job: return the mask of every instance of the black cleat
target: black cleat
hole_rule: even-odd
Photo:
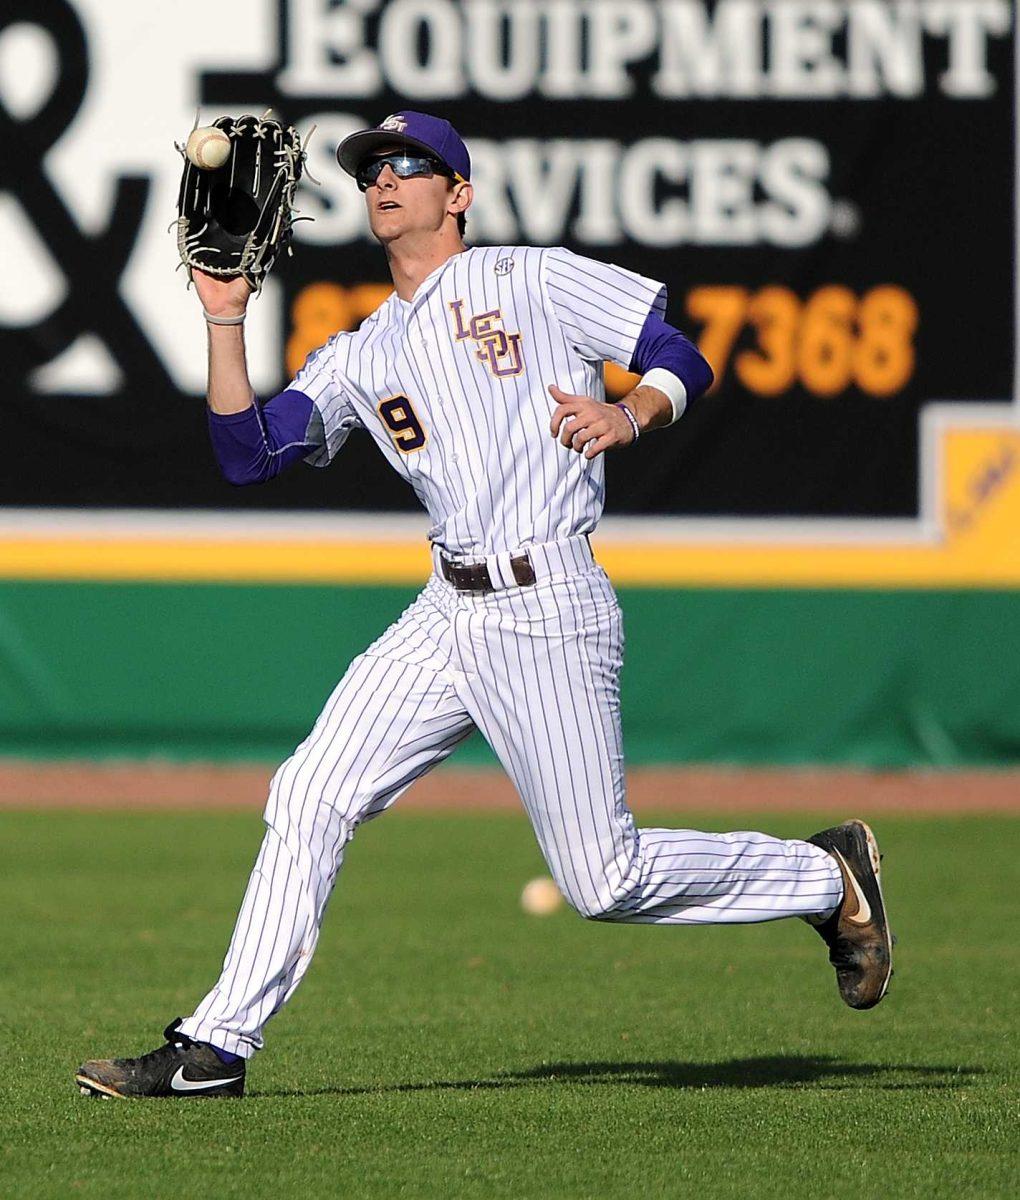
[[[202,1097],[243,1096],[245,1082],[245,1060],[225,1064],[210,1046],[194,1041],[176,1031],[181,1022],[179,1017],[164,1032],[167,1044],[139,1058],[88,1061],[80,1067],[75,1077],[82,1094],[106,1097]]]
[[[814,926],[830,948],[829,959],[836,971],[840,994],[845,1003],[854,1009],[868,1009],[878,1004],[885,995],[892,972],[892,937],[889,930],[880,883],[880,856],[876,839],[868,825],[859,820],[853,820],[820,832],[806,840],[830,853],[841,867],[845,895],[837,911],[823,923]]]

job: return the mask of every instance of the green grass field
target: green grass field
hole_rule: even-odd
[[[567,911],[546,919],[524,917],[516,903],[521,884],[543,870],[528,825],[514,816],[392,814],[359,832],[328,917],[316,960],[292,1004],[270,1026],[266,1051],[253,1063],[245,1101],[106,1102],[79,1097],[71,1076],[82,1058],[152,1050],[166,1022],[192,1005],[215,978],[261,829],[257,817],[236,815],[46,814],[0,814],[0,1108],[0,1195],[5,1197],[406,1196],[535,1197],[1001,1197],[1018,1195],[1019,821],[1007,819],[883,820],[876,825],[886,854],[886,893],[899,942],[896,976],[886,1002],[869,1014],[843,1008],[820,940],[800,921],[741,928],[673,929],[589,924]],[[700,825],[805,835],[828,821],[759,817]]]

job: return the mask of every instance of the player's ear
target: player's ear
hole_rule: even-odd
[[[473,187],[471,183],[466,181],[457,181],[453,183],[448,202],[448,212],[454,215],[465,214],[473,202]]]

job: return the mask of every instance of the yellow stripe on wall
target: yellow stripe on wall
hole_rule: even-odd
[[[426,579],[432,563],[425,542],[376,542],[364,540],[255,540],[231,541],[223,538],[113,537],[105,539],[87,538],[41,538],[0,541],[0,577],[28,579],[135,581],[327,583],[414,583]]]

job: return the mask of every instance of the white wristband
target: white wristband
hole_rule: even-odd
[[[203,308],[203,314],[207,322],[211,324],[226,326],[232,326],[242,324],[246,318],[246,312],[234,317],[226,317],[216,316],[211,314]]]
[[[671,372],[663,368],[652,368],[640,380],[638,386],[649,386],[655,388],[667,395],[671,403],[673,411],[672,419],[668,424],[676,422],[685,411],[687,404],[687,390],[681,379]]]

